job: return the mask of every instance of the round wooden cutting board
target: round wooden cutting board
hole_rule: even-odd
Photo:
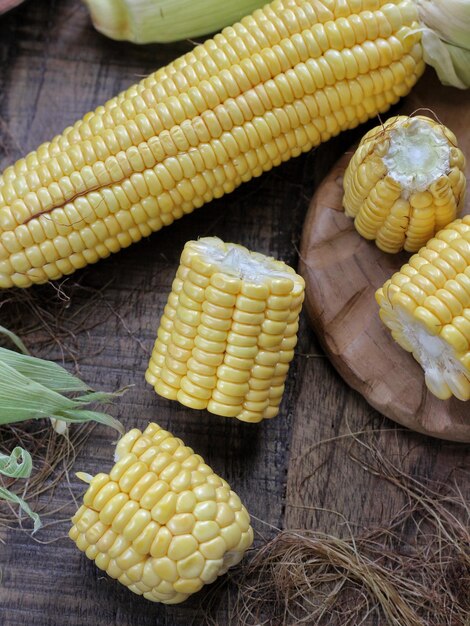
[[[374,292],[409,259],[410,254],[389,255],[380,251],[373,242],[366,241],[354,230],[353,221],[342,212],[342,177],[353,152],[353,147],[334,167],[319,187],[313,198],[304,224],[299,269],[306,281],[306,307],[311,323],[332,363],[347,383],[362,394],[371,405],[391,419],[414,430],[436,437],[455,441],[470,442],[470,402],[461,402],[454,398],[446,401],[437,400],[426,388],[422,369],[411,355],[398,346],[380,320]],[[400,113],[410,113],[421,107],[431,109],[443,123],[453,130],[467,158],[467,177],[470,177],[470,89],[465,92],[441,86],[429,70],[400,108]],[[464,213],[470,213],[470,194],[468,190]],[[427,116],[431,112],[419,111]]]

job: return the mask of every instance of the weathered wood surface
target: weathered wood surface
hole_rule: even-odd
[[[306,281],[306,308],[310,319],[334,365],[348,384],[360,392],[372,406],[397,422],[420,432],[455,441],[470,442],[470,406],[454,398],[444,401],[436,399],[426,387],[422,370],[415,360],[394,342],[389,332],[379,319],[374,294],[394,272],[398,272],[411,255],[404,252],[397,255],[384,254],[375,244],[358,236],[352,220],[345,215],[342,208],[343,194],[343,175],[353,153],[353,149],[346,153],[332,169],[315,192],[304,224],[300,252],[300,270]],[[420,82],[399,108],[400,112],[408,113],[427,108],[455,133],[464,154],[470,154],[470,93],[444,87],[430,73],[426,80]],[[470,213],[470,194],[467,193],[463,214]],[[470,172],[470,159],[467,163],[467,177]]]
[[[323,512],[318,508],[336,510],[360,528],[384,521],[403,504],[396,492],[349,461],[344,445],[314,447],[320,440],[364,429],[368,423],[382,429],[380,439],[392,455],[405,457],[404,467],[415,475],[446,479],[453,468],[469,465],[466,448],[397,429],[392,422],[384,419],[342,381],[324,356],[304,316],[296,358],[291,369],[281,413],[276,419],[254,426],[194,411],[156,397],[143,378],[154,335],[182,248],[186,240],[209,234],[279,257],[295,266],[302,225],[313,190],[340,156],[361,134],[362,130],[344,135],[306,156],[292,161],[225,198],[199,210],[143,242],[66,280],[63,288],[71,301],[62,303],[52,287],[35,288],[30,292],[46,311],[60,311],[65,329],[73,331],[79,318],[86,330],[63,336],[66,362],[72,367],[71,354],[77,357],[81,377],[96,388],[111,390],[126,384],[135,385],[112,411],[128,427],[144,427],[148,419],[160,422],[196,449],[236,489],[253,515],[276,527],[309,528],[345,533],[340,517]],[[33,0],[0,20],[0,166],[5,166],[139,78],[191,48],[190,42],[169,46],[138,47],[110,42],[93,31],[80,0]],[[16,530],[0,530],[0,620],[3,626],[81,626],[85,624],[105,626],[186,626],[203,623],[198,597],[176,608],[154,605],[132,594],[98,570],[64,537],[70,525],[65,520],[38,533],[42,546]],[[91,473],[111,467],[113,432],[98,427],[78,458],[74,467]],[[61,359],[61,349],[47,344],[45,330],[26,335],[27,344],[39,355]],[[66,488],[57,492],[54,504],[66,506],[53,519],[58,521],[74,513]],[[18,326],[34,327],[36,317],[25,303]],[[275,532],[267,525],[254,520],[258,542]],[[14,305],[5,303],[9,295],[1,294],[0,323]],[[229,625],[227,606],[222,605],[217,615],[218,625]],[[82,485],[71,475],[72,489],[77,498],[84,492]]]

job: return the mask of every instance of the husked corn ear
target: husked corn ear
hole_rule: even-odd
[[[404,349],[412,353],[424,370],[426,383],[431,392],[441,399],[447,399],[453,395],[461,401],[470,400],[470,215],[457,219],[433,238],[375,294],[380,307],[380,318],[390,330],[393,337]]]
[[[403,249],[410,252],[417,252],[438,231],[446,226],[457,217],[463,206],[466,185],[465,170],[465,158],[453,133],[446,127],[429,118],[423,116],[390,118],[383,126],[375,127],[364,136],[345,173],[343,203],[346,214],[353,217],[356,229],[365,239],[375,240],[376,245],[385,252],[396,253]]]
[[[285,264],[235,244],[226,244],[216,238],[203,238],[198,241],[190,241],[185,246],[169,298],[158,330],[158,334],[146,374],[146,379],[160,395],[195,409],[204,409],[221,416],[234,417],[247,422],[257,422],[277,415],[284,390],[284,384],[297,340],[298,320],[304,297],[304,280]]]
[[[130,430],[118,443],[116,449],[116,463],[109,473],[100,473],[93,477],[83,474],[78,476],[90,483],[82,505],[72,519],[73,525],[68,535],[84,553],[101,569],[136,593],[152,601],[173,604],[181,602],[239,562],[254,540],[248,513],[238,497],[224,480],[215,474],[202,458],[180,440],[154,423],[150,423],[143,433],[137,429]]]
[[[424,70],[416,8],[412,0],[276,0],[112,100],[6,170],[0,180],[0,287],[26,287],[68,274],[135,242],[209,201],[231,191],[248,180],[389,108],[402,96],[407,94]]]

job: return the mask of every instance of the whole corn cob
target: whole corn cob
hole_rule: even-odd
[[[133,591],[149,600],[172,604],[181,602],[239,562],[254,540],[248,513],[238,497],[224,480],[215,474],[193,450],[154,423],[150,423],[143,433],[137,429],[130,430],[118,443],[116,450],[116,463],[109,474],[101,473],[93,477],[83,474],[78,476],[91,484],[84,496],[83,504],[72,519],[73,525],[68,535],[79,548],[102,569]]]
[[[447,399],[453,395],[463,401],[470,399],[470,215],[457,219],[434,237],[375,294],[380,307],[380,317],[390,330],[394,339],[406,350],[411,353],[424,369],[426,383],[431,392],[441,399]]]
[[[158,394],[195,409],[205,409],[220,416],[235,417],[246,422],[257,422],[277,415],[284,388],[284,384],[297,340],[298,320],[304,297],[304,281],[293,269],[283,263],[234,244],[226,244],[216,238],[204,238],[186,243],[160,326],[146,375],[146,379]]]
[[[194,50],[91,113],[51,141],[6,170],[0,180],[0,287],[24,286],[56,279],[125,247],[209,201],[235,189],[238,185],[383,111],[409,91],[424,70],[416,10],[412,0],[276,0]]]
[[[344,175],[344,194],[343,203],[346,214],[354,218],[355,227],[362,236],[375,241],[376,245],[385,252],[394,253],[404,249],[410,252],[416,252],[438,231],[455,219],[463,206],[466,185],[465,170],[465,157],[458,147],[456,138],[448,128],[424,116],[398,116],[371,130],[363,138]]]

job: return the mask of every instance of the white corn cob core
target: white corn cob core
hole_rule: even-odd
[[[421,323],[417,321],[404,310],[397,307],[396,312],[396,328],[401,334],[401,345],[413,354],[414,358],[419,362],[424,372],[426,385],[434,395],[440,398],[446,398],[449,389],[458,398],[465,400],[468,387],[468,371],[457,357],[454,349],[438,335],[432,335]]]
[[[450,169],[450,146],[448,140],[438,127],[432,128],[427,121],[417,118],[412,118],[408,121],[400,124],[390,131],[390,145],[387,153],[382,160],[387,167],[389,176],[402,185],[404,198],[415,192],[425,191],[436,180],[443,175],[448,173]]]

